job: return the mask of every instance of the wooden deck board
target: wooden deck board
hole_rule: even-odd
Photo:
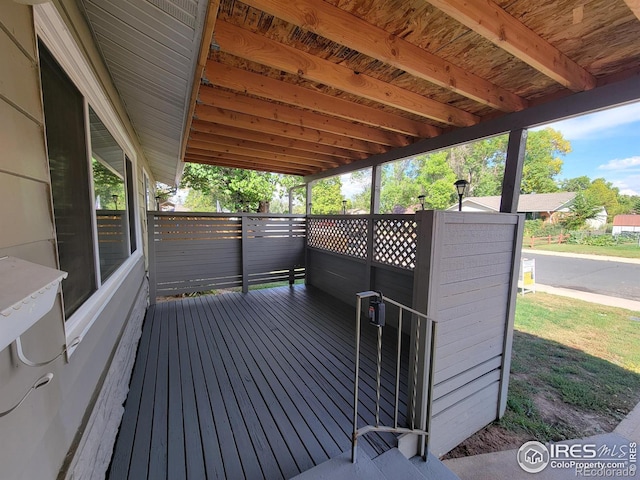
[[[136,479],[288,478],[349,449],[353,417],[354,309],[314,289],[298,286],[194,298],[161,303],[149,310],[139,348],[120,433],[117,440],[109,476],[111,480]],[[363,326],[363,348],[359,413],[361,426],[374,421],[375,401],[375,329]],[[395,330],[386,328],[383,352],[381,419],[387,425],[393,421],[393,400],[395,376]],[[358,443],[372,457],[396,445],[393,435],[369,434]],[[400,420],[404,421],[407,380],[402,378]],[[408,344],[403,347],[403,377],[406,373]]]

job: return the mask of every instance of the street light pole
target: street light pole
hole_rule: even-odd
[[[462,199],[465,193],[466,188],[469,184],[469,182],[463,179],[462,179],[455,181],[454,185],[456,188],[458,194],[459,200],[459,207],[458,211],[462,211]]]

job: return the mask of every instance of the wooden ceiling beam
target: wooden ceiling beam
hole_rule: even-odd
[[[299,139],[366,153],[381,153],[390,149],[382,145],[319,131],[314,129],[297,126],[259,117],[225,110],[204,105],[197,105],[195,112],[195,118],[209,122],[220,123],[226,125],[292,138]]]
[[[591,89],[596,87],[596,78],[548,42],[501,8],[491,0],[426,0],[431,4],[464,25],[524,62],[566,87],[574,91],[582,91]]]
[[[220,146],[236,148],[241,148],[245,150],[249,150],[274,154],[286,155],[298,158],[304,158],[312,160],[324,161],[326,163],[336,166],[343,163],[347,163],[345,158],[332,156],[324,154],[293,149],[275,145],[270,143],[255,142],[219,135],[214,135],[198,132],[192,132],[190,136],[190,141],[205,142],[209,144],[215,144]]]
[[[193,163],[197,163],[222,167],[244,169],[261,171],[301,176],[307,175],[313,173],[317,173],[321,171],[321,169],[315,169],[311,168],[306,170],[290,168],[286,166],[269,164],[255,161],[249,162],[244,162],[235,160],[214,159],[207,157],[186,153],[184,160],[186,162]]]
[[[318,130],[342,136],[346,136],[365,141],[395,147],[408,145],[412,143],[407,137],[395,133],[357,124],[340,119],[297,108],[274,103],[268,101],[210,87],[201,86],[198,98],[202,104],[290,124]]]
[[[640,19],[640,0],[625,0],[625,2],[629,8],[635,15],[638,19],[639,21]]]
[[[528,106],[526,100],[431,53],[358,17],[328,3],[315,0],[295,0],[284,2],[277,0],[243,0],[247,4],[316,34],[405,71],[411,74],[481,103],[506,112],[522,110]]]
[[[214,85],[309,109],[344,119],[358,122],[415,137],[426,138],[437,136],[443,131],[438,127],[356,103],[296,85],[210,60],[205,69],[204,77],[206,81]]]
[[[480,121],[479,117],[463,110],[431,99],[410,91],[354,71],[346,67],[301,51],[231,24],[219,21],[216,30],[216,39],[222,50],[233,55],[294,74],[309,80],[324,84],[355,95],[406,111],[429,119],[456,126],[468,126],[476,124]]]
[[[240,155],[250,157],[254,156],[267,159],[271,159],[286,162],[293,162],[311,166],[326,166],[327,168],[336,167],[346,162],[339,163],[334,159],[330,160],[322,159],[311,159],[304,157],[299,157],[286,153],[279,153],[261,151],[249,148],[242,147],[234,145],[225,145],[218,143],[213,143],[201,140],[197,140],[191,139],[188,143],[188,149],[194,149],[207,150],[212,152],[224,154],[225,153]]]
[[[325,154],[330,156],[353,160],[363,159],[367,157],[366,153],[358,152],[331,146],[303,140],[299,140],[242,128],[238,128],[225,125],[200,121],[197,120],[192,123],[192,133],[208,135],[208,134],[219,135],[232,138],[241,141],[246,141],[272,145],[289,149],[313,153]]]
[[[266,155],[245,155],[222,152],[216,152],[204,149],[193,148],[188,146],[186,151],[188,155],[196,155],[209,158],[213,161],[216,159],[249,163],[253,163],[278,167],[301,170],[301,171],[308,170],[327,169],[326,165],[322,164],[311,165],[307,163],[298,163],[276,159]]]

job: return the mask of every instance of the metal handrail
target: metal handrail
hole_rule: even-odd
[[[355,294],[357,298],[356,315],[356,347],[354,390],[354,407],[351,460],[355,464],[357,457],[357,443],[358,437],[374,431],[396,433],[411,433],[421,437],[419,452],[426,462],[431,428],[431,421],[434,369],[434,361],[437,332],[437,322],[426,315],[384,296],[380,292],[366,291]],[[382,327],[378,327],[377,340],[376,396],[375,425],[367,425],[358,429],[358,401],[360,357],[361,318],[362,310],[362,299],[376,297],[399,308],[398,324],[394,412],[394,427],[380,425],[379,414],[380,404],[381,360]],[[398,426],[399,397],[403,310],[417,316],[417,329],[412,387],[413,388],[410,412],[410,424],[408,428]],[[428,385],[428,398],[426,406],[426,420],[424,429],[415,428],[415,424],[419,345],[419,333],[422,319],[429,322],[430,343]]]

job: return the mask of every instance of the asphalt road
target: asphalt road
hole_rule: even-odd
[[[620,262],[556,256],[533,254],[524,251],[523,258],[535,259],[535,281],[540,284],[570,289],[640,301],[640,265]]]

